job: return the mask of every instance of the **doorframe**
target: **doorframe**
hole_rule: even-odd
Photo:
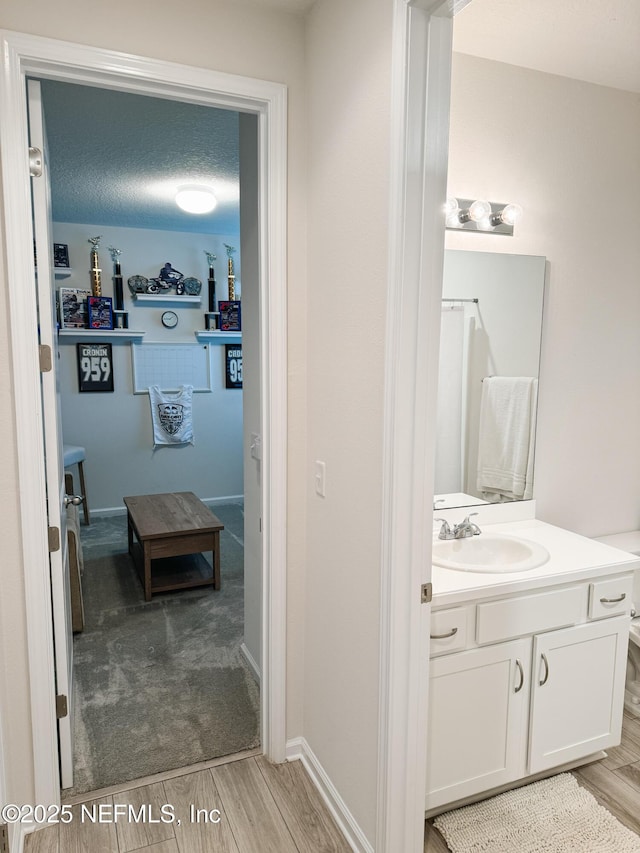
[[[447,185],[453,17],[472,0],[396,0],[394,10],[391,140],[389,281],[385,366],[383,516],[381,550],[381,624],[376,851],[416,853],[423,851],[426,782],[429,658],[431,605],[421,603],[421,585],[431,581],[432,520],[436,413],[445,227],[443,209]]]
[[[33,283],[35,276],[31,211],[25,77],[49,78],[258,114],[260,245],[260,354],[261,426],[263,438],[262,644],[261,655],[261,735],[263,752],[274,762],[284,762],[286,737],[286,624],[287,384],[287,87],[281,84],[0,29],[2,56],[0,71],[0,113],[9,119],[0,124],[6,266],[4,270],[9,292],[10,328],[22,545],[25,586],[35,793],[35,802],[60,803],[49,558],[47,543],[46,487],[42,440],[43,414],[41,402],[37,320]]]

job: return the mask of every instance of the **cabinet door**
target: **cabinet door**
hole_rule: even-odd
[[[522,639],[510,642],[441,657],[431,661],[428,734],[427,792],[426,809],[432,808],[511,781],[525,774],[526,718],[529,696],[531,649],[531,639]]]
[[[534,638],[533,677],[529,756],[529,773],[535,773],[582,757],[620,743],[629,623],[627,615],[540,635]]]

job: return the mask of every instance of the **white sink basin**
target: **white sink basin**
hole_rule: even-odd
[[[470,572],[501,573],[523,572],[542,566],[549,558],[549,553],[544,546],[509,534],[482,534],[461,539],[443,540],[435,540],[433,546],[433,563],[444,568]]]

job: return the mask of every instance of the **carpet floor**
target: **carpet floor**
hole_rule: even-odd
[[[220,537],[222,590],[215,591],[210,587],[154,595],[152,602],[145,602],[141,584],[126,547],[126,517],[97,518],[81,530],[85,565],[82,583],[86,624],[83,632],[74,636],[74,738],[74,788],[67,793],[82,793],[257,746],[259,742],[259,688],[239,649],[243,638],[243,579],[242,506],[231,504],[214,508],[225,528]]]
[[[434,825],[443,835],[452,853],[552,853],[640,853],[640,837],[623,825],[567,772],[441,815],[434,819]]]

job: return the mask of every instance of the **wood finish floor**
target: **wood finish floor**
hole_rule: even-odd
[[[607,758],[572,771],[579,784],[585,788],[622,823],[640,836],[640,717],[632,716],[625,711],[621,745],[607,750]],[[440,833],[432,826],[432,820],[427,820],[425,826],[425,838],[424,853],[449,853],[449,849]]]
[[[84,813],[81,804],[73,804],[74,819],[70,824],[47,827],[26,837],[25,853],[150,853],[297,853],[348,853],[350,849],[299,760],[275,766],[259,755],[157,782],[86,802]],[[131,805],[137,815],[141,806],[151,806],[153,817],[159,820],[162,805],[171,805],[180,823],[109,821],[93,823],[86,817],[102,806],[104,815],[109,817],[114,804]],[[192,819],[193,810],[219,810],[219,823],[205,823],[201,813],[200,823]]]

